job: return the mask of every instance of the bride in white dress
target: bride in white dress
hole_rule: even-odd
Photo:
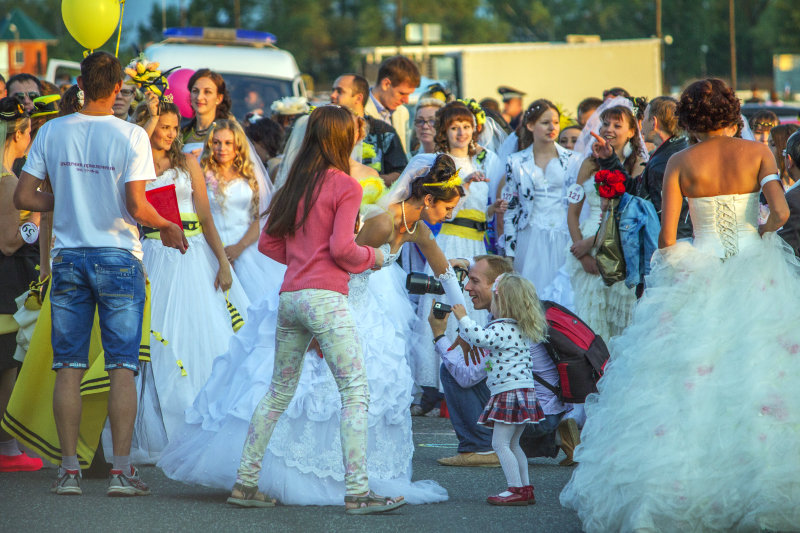
[[[594,175],[600,168],[594,156],[589,156],[582,162],[576,185],[582,187],[577,192],[584,195],[572,193],[567,214],[567,222],[572,241],[564,269],[569,275],[573,291],[574,310],[592,329],[606,341],[622,332],[629,323],[636,298],[634,290],[627,287],[624,282],[617,282],[607,287],[598,271],[595,259],[598,246],[596,235],[603,219],[601,200],[595,188]],[[641,171],[642,159],[638,154],[642,153],[642,142],[635,117],[627,106],[614,106],[601,111],[600,136],[612,147],[631,175],[636,176]],[[583,223],[579,222],[584,203],[588,203],[589,209]]]
[[[447,280],[443,282],[456,297],[462,295],[454,275],[420,218],[436,223],[447,216],[457,204],[460,195],[450,191],[451,200],[435,200],[422,193],[435,188],[426,189],[412,183],[429,175],[434,155],[417,173],[404,173],[360,231],[359,240],[368,240],[370,245],[383,243],[384,268],[370,275],[352,276],[349,300],[363,346],[370,392],[367,462],[370,486],[377,492],[403,495],[409,503],[429,503],[447,499],[447,492],[433,481],[411,482],[413,448],[410,413],[412,378],[406,359],[406,339],[413,338],[412,323],[415,318],[403,286],[404,272],[394,263],[404,242],[417,243]],[[211,377],[186,414],[186,422],[179,437],[171,442],[158,465],[172,479],[225,489],[233,486],[251,416],[269,387],[272,377],[279,278],[269,296],[249,309],[249,321],[231,342],[228,352],[216,359]],[[325,362],[313,350],[308,353],[295,396],[274,430],[264,458],[259,489],[284,504],[319,505],[341,505],[344,494],[344,470],[341,458],[340,429],[340,401],[335,382]],[[437,176],[447,178],[455,170],[451,159],[448,166],[442,164]]]
[[[139,123],[149,131],[158,178],[147,184],[147,191],[166,186],[174,186],[188,244],[185,255],[161,245],[157,231],[144,228],[143,260],[151,285],[151,325],[166,341],[151,343],[151,364],[145,364],[140,377],[140,410],[134,437],[134,453],[137,461],[153,463],[166,443],[165,436],[171,439],[183,423],[184,411],[192,402],[210,375],[214,358],[225,350],[234,331],[226,300],[227,290],[231,302],[245,318],[249,301],[224,254],[223,247],[210,212],[202,173],[195,159],[182,153],[177,140],[179,112],[173,103],[158,103],[157,98],[148,97],[149,104],[143,104],[138,111]]]
[[[610,343],[611,356],[597,393],[586,402],[587,420],[574,459],[580,463],[561,495],[562,504],[577,510],[586,532],[629,531],[797,531],[800,526],[800,367],[800,330],[791,326],[800,295],[800,267],[788,247],[774,233],[788,217],[788,208],[780,186],[775,159],[764,145],[733,138],[739,118],[739,100],[721,80],[698,81],[685,90],[677,109],[682,125],[700,142],[670,159],[665,175],[660,249],[654,256],[646,290],[636,308],[631,325]],[[675,240],[682,196],[688,197],[695,235],[693,243]],[[770,215],[764,227],[758,225],[760,187],[770,204]]]
[[[282,279],[285,267],[258,252],[256,243],[265,219],[259,215],[266,211],[271,197],[271,184],[263,177],[264,171],[256,166],[260,164],[253,158],[252,149],[241,126],[235,120],[217,120],[211,128],[201,160],[206,180],[209,202],[214,221],[225,248],[225,253],[251,301],[260,301],[269,289],[274,286],[274,278]]]

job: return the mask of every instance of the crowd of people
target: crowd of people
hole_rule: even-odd
[[[436,480],[412,480],[412,416],[450,416],[459,452],[438,462],[449,467],[501,466],[507,489],[486,499],[492,506],[535,504],[528,458],[564,455],[560,465],[575,468],[560,503],[577,511],[586,531],[791,530],[800,524],[797,462],[800,445],[800,396],[793,387],[800,368],[800,336],[783,325],[800,290],[800,132],[765,112],[745,122],[733,91],[716,78],[694,82],[679,96],[644,100],[616,87],[581,101],[573,118],[542,97],[523,107],[524,91],[500,86],[503,107],[496,100],[457,99],[439,83],[425,88],[413,106],[407,104],[421,77],[413,61],[400,55],[383,61],[373,84],[357,73],[344,73],[334,81],[329,105],[312,106],[297,96],[273,103],[271,116],[233,117],[224,77],[208,69],[197,70],[187,83],[194,117],[183,118],[176,104],[128,76],[112,55],[99,51],[84,58],[76,86],[60,91],[25,73],[9,78],[0,106],[3,170],[0,179],[0,334],[0,472],[40,470],[43,458],[59,466],[52,493],[82,494],[82,470],[110,461],[108,496],[150,495],[134,464],[155,465],[176,481],[232,490],[227,503],[241,507],[344,504],[349,514],[371,514],[449,498]],[[567,372],[549,338],[549,328],[571,324],[590,328],[570,341],[584,350],[595,334],[611,353],[603,372],[590,373],[598,391],[583,402],[570,396]],[[555,306],[567,320],[561,324],[544,310]]]

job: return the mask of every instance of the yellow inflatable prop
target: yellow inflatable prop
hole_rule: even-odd
[[[7,408],[0,422],[0,426],[24,445],[38,453],[44,459],[56,465],[61,463],[61,451],[52,408],[56,372],[52,370],[51,322],[49,290],[43,303],[30,346]],[[100,337],[98,318],[95,314],[95,323],[92,330],[89,353],[89,368],[84,375],[80,387],[82,406],[77,453],[82,470],[88,468],[95,454],[106,419],[109,385],[108,373],[104,369],[104,354]],[[143,361],[150,361],[150,285],[148,280],[146,287],[146,298],[139,358]]]
[[[62,0],[61,8],[63,21],[70,34],[83,46],[91,51],[101,47],[114,33],[120,20],[120,0]]]

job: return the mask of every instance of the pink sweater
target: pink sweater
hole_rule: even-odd
[[[316,199],[303,226],[294,235],[278,238],[262,232],[258,246],[259,250],[270,258],[288,266],[280,292],[290,292],[305,289],[325,289],[348,295],[349,273],[359,273],[373,267],[375,259],[374,248],[356,245],[354,238],[355,226],[362,196],[362,187],[354,178],[336,169],[329,169],[324,177]],[[302,217],[303,205],[301,201],[297,211],[297,222]]]

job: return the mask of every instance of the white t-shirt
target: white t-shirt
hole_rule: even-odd
[[[112,247],[128,250],[141,260],[142,250],[136,223],[126,209],[125,182],[155,179],[155,170],[148,136],[143,128],[111,116],[94,116],[75,113],[46,122],[39,130],[33,143],[23,170],[42,181],[49,176],[52,185],[55,201],[53,220],[54,245],[53,256],[59,249]]]

